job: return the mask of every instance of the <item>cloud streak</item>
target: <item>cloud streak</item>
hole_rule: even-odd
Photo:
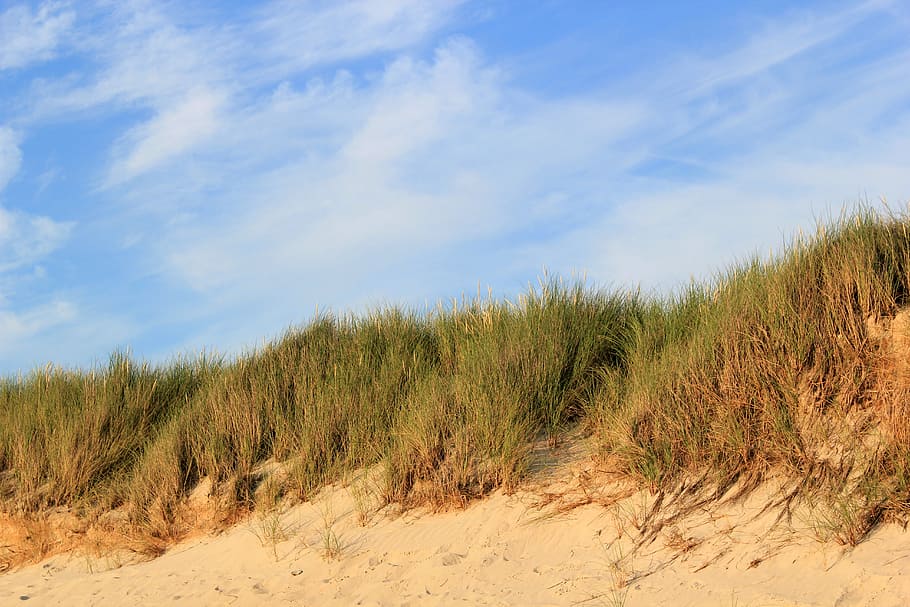
[[[377,53],[405,49],[420,42],[452,19],[455,9],[462,4],[462,0],[391,0],[384,2],[361,0],[342,2],[299,2],[284,0],[269,3],[260,10],[252,28],[254,39],[262,48],[259,58],[266,75],[273,78],[282,74],[297,72],[319,65],[331,64]]]
[[[0,194],[2,192],[13,177],[19,170],[22,158],[19,142],[20,137],[9,127],[0,126]]]
[[[150,170],[157,168],[197,147],[218,131],[221,123],[218,116],[224,102],[223,94],[204,88],[190,90],[185,98],[158,114],[149,121],[132,129],[115,149],[115,160],[106,183],[110,186],[130,180]],[[117,148],[127,148],[127,152],[117,152]]]
[[[8,211],[0,207],[0,273],[10,271],[38,261],[60,247],[67,237],[72,228],[72,224],[53,221],[49,217],[27,215],[22,213]]]
[[[57,54],[59,44],[73,24],[74,14],[64,3],[45,2],[34,12],[28,5],[14,5],[0,13],[0,71],[20,69],[35,63],[47,61]]]

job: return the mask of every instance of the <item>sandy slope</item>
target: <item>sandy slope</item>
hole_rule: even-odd
[[[654,498],[638,492],[609,507],[590,503],[566,510],[568,505],[588,502],[593,495],[583,489],[591,480],[582,463],[569,480],[555,481],[509,496],[500,493],[460,511],[439,514],[413,513],[397,516],[383,511],[361,526],[353,490],[340,487],[329,489],[316,501],[290,509],[280,516],[257,517],[220,535],[177,546],[157,560],[120,566],[116,555],[98,559],[75,555],[56,556],[38,565],[0,575],[0,604],[50,605],[596,605],[753,606],[802,605],[846,606],[853,605],[897,606],[910,604],[910,536],[897,526],[882,527],[857,548],[847,551],[833,543],[821,544],[814,538],[824,531],[817,518],[796,516],[790,523],[773,526],[777,513],[761,509],[776,493],[766,489],[741,502],[707,512],[697,511],[680,520],[667,519],[653,538],[643,542],[637,527],[646,519]],[[325,545],[341,553],[326,559]]]

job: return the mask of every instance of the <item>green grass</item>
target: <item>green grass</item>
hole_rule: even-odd
[[[667,297],[621,291],[603,292],[549,278],[514,301],[462,300],[425,315],[391,308],[360,317],[323,315],[258,350],[229,361],[203,357],[152,366],[115,353],[106,366],[89,370],[39,369],[24,377],[0,380],[0,513],[35,517],[61,506],[91,521],[114,508],[124,508],[131,528],[165,543],[179,537],[195,524],[185,516],[188,496],[204,476],[213,482],[213,501],[226,520],[255,508],[260,465],[269,460],[284,462],[286,472],[275,492],[305,500],[324,485],[376,464],[382,466],[381,498],[390,504],[443,506],[464,503],[501,487],[514,488],[530,470],[532,442],[545,438],[556,444],[567,426],[585,425],[595,436],[600,456],[655,490],[669,489],[690,473],[706,473],[719,491],[740,480],[752,486],[771,474],[787,474],[816,495],[828,495],[849,542],[859,541],[874,522],[910,510],[910,365],[903,369],[897,340],[872,334],[910,304],[910,219],[860,208],[768,260],[755,258]]]
[[[0,389],[0,507],[9,514],[34,514],[66,505],[90,517],[123,505],[134,527],[161,541],[176,538],[187,529],[180,515],[189,493],[204,476],[209,478],[225,516],[253,509],[259,476],[257,466],[268,459],[287,462],[288,474],[279,491],[304,500],[322,486],[362,467],[384,464],[383,500],[409,505],[461,503],[520,480],[528,468],[530,441],[543,434],[555,441],[564,425],[580,417],[597,376],[594,369],[622,364],[622,341],[638,310],[637,298],[623,294],[601,294],[549,279],[513,303],[490,300],[466,300],[424,316],[392,308],[364,317],[320,317],[260,350],[228,363],[203,359],[152,367],[116,353],[107,367],[87,371],[39,370],[23,378],[4,380]]]

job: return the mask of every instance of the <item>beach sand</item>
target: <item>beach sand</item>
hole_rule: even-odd
[[[0,605],[366,605],[543,605],[791,606],[910,605],[910,534],[896,525],[882,525],[854,549],[818,540],[825,535],[824,517],[796,512],[789,521],[781,519],[782,507],[764,509],[782,493],[765,485],[747,498],[711,508],[686,508],[686,515],[675,519],[672,504],[663,507],[660,517],[648,519],[656,496],[628,489],[617,481],[595,494],[587,462],[576,460],[571,467],[559,467],[542,482],[509,495],[500,492],[448,513],[367,511],[364,494],[353,485],[329,487],[311,502],[252,518],[219,534],[184,542],[152,561],[134,562],[128,553],[93,555],[76,551],[0,575]]]

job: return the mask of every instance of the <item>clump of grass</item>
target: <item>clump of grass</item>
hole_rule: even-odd
[[[441,312],[431,319],[433,332],[437,337],[438,363],[414,384],[392,424],[392,438],[385,454],[389,501],[404,501],[410,498],[439,505],[463,502],[497,487],[512,487],[527,473],[531,441],[543,431],[555,442],[563,426],[580,416],[584,398],[597,378],[593,369],[620,365],[623,358],[623,338],[637,308],[636,298],[625,295],[604,296],[553,281],[544,283],[539,291],[532,289],[516,303],[476,300],[453,306],[451,313]]]
[[[251,509],[257,479],[253,468],[266,459],[292,462],[286,483],[301,499],[345,472],[376,462],[386,441],[393,413],[408,389],[412,377],[422,374],[434,346],[426,329],[415,316],[391,310],[366,319],[321,317],[301,331],[289,332],[282,340],[238,361],[207,380],[141,463],[143,472],[134,476],[132,489],[142,503],[165,498],[172,509],[200,477],[206,476],[225,489],[228,507]],[[160,486],[173,488],[162,496]]]
[[[156,437],[170,415],[188,402],[205,377],[215,372],[219,365],[203,357],[195,361],[178,360],[160,369],[134,362],[126,355],[118,353],[111,356],[107,366],[85,372],[65,370],[49,366],[25,377],[0,381],[0,495],[4,509],[28,513],[63,505],[87,503],[106,508],[115,507],[125,499],[125,487],[137,458]]]
[[[687,472],[708,469],[721,489],[743,478],[757,484],[772,469],[801,478],[812,491],[832,491],[850,476],[860,476],[892,499],[885,508],[895,511],[907,503],[905,468],[909,444],[905,439],[908,401],[895,397],[884,344],[870,335],[870,324],[894,317],[910,303],[910,224],[905,216],[883,216],[863,207],[855,214],[821,227],[812,239],[799,238],[773,259],[754,258],[705,283],[695,284],[671,297],[652,300],[636,327],[624,375],[607,372],[598,394],[591,402],[589,420],[600,438],[604,456],[653,487],[668,487]]]
[[[256,508],[257,466],[268,460],[285,462],[286,472],[269,491],[301,499],[359,469],[379,464],[385,470],[384,485],[378,489],[385,502],[434,505],[461,504],[500,486],[514,486],[529,469],[529,442],[543,432],[555,443],[563,427],[583,414],[583,402],[598,381],[597,369],[619,367],[624,361],[625,337],[639,308],[637,295],[599,293],[549,278],[514,302],[468,299],[424,315],[391,308],[362,317],[322,315],[265,347],[229,362],[202,357],[155,367],[116,353],[107,366],[86,371],[49,368],[0,383],[0,510],[33,513],[60,506],[96,514],[125,506],[131,530],[146,536],[157,549],[182,536],[199,520],[186,499],[202,478],[212,483],[211,495],[224,523]]]
[[[804,517],[809,527],[820,541],[825,542],[833,540],[842,545],[855,546],[863,540],[880,519],[882,511],[880,503],[870,502],[855,494],[847,493],[838,495],[825,495],[823,499],[813,505]]]
[[[326,560],[336,560],[340,559],[344,551],[344,544],[342,538],[336,531],[335,525],[337,521],[333,509],[330,496],[320,507],[321,524],[320,533],[320,538],[322,557]]]
[[[269,548],[275,561],[278,562],[280,559],[278,548],[280,544],[291,539],[291,535],[293,531],[292,526],[284,522],[282,518],[284,511],[281,507],[274,507],[270,511],[260,514],[249,529],[259,540],[262,546]]]
[[[376,491],[368,474],[364,471],[359,471],[354,478],[350,479],[347,488],[348,493],[352,501],[356,515],[357,523],[362,527],[367,526],[373,516],[376,506]]]

